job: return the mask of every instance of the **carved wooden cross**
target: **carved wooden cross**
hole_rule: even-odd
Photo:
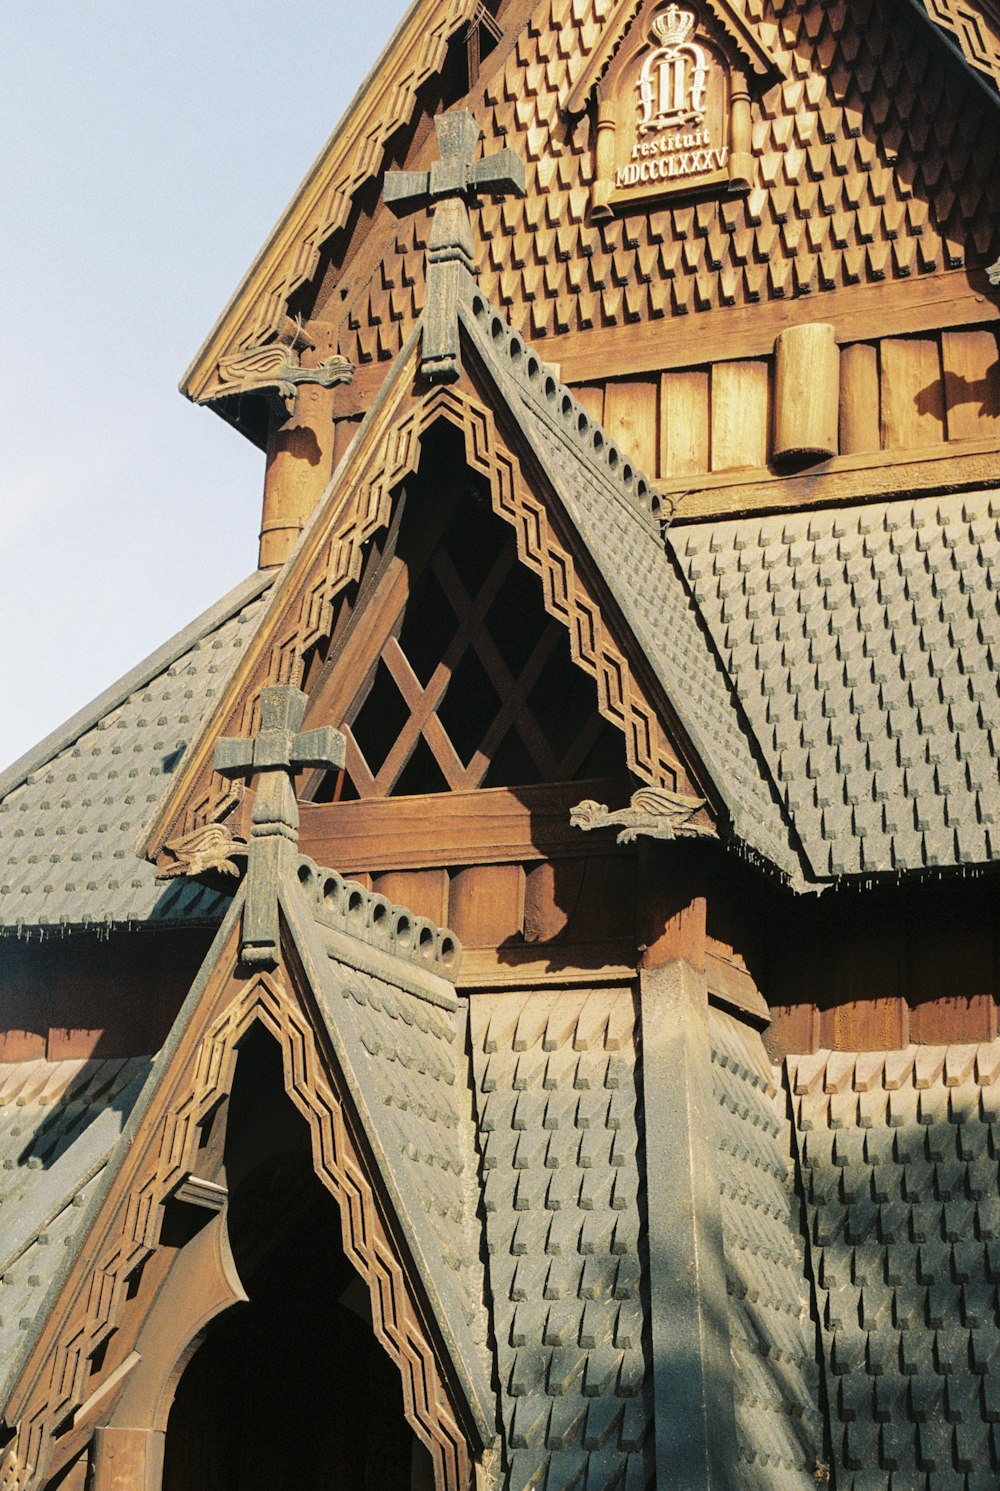
[[[451,381],[461,374],[457,314],[462,284],[474,273],[473,242],[468,206],[480,193],[525,195],[525,168],[522,160],[509,148],[473,162],[482,131],[471,114],[464,110],[436,116],[434,121],[441,157],[425,172],[387,171],[383,191],[384,201],[398,217],[431,203],[434,209],[427,254],[425,300],[423,315],[421,370],[433,381]]]
[[[275,966],[278,950],[278,888],[282,872],[291,868],[297,847],[299,820],[293,777],[298,769],[308,766],[331,768],[344,767],[345,738],[331,726],[300,732],[308,696],[288,684],[262,688],[260,699],[261,729],[253,739],[220,737],[215,746],[214,770],[230,778],[257,778],[248,859],[241,960],[250,965]]]

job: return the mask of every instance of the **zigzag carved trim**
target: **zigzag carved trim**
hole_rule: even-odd
[[[990,0],[977,0],[977,4],[964,0],[923,0],[924,7],[933,22],[954,35],[968,64],[991,79],[995,87],[1000,91],[1000,14]]]
[[[184,378],[184,391],[199,403],[224,391],[217,372],[220,356],[263,341],[278,328],[291,295],[315,273],[323,244],[348,221],[354,194],[380,171],[388,139],[413,116],[419,89],[444,66],[448,44],[459,29],[475,15],[480,0],[438,0],[410,20],[381,69],[375,96],[362,99],[329,143],[302,190],[275,231],[257,264],[251,269],[206,346]]]
[[[0,1491],[36,1491],[47,1471],[48,1449],[56,1429],[97,1386],[88,1375],[91,1356],[118,1327],[130,1276],[157,1251],[161,1205],[196,1163],[200,1126],[232,1085],[240,1039],[259,1020],[280,1044],[286,1091],[310,1129],[315,1172],[339,1204],[344,1251],[369,1288],[374,1332],[401,1373],[405,1417],[433,1459],[437,1491],[467,1491],[470,1479],[469,1450],[450,1406],[436,1357],[421,1326],[417,1308],[389,1236],[376,1197],[344,1118],[343,1106],[326,1077],[312,1029],[279,978],[258,975],[218,1016],[183,1069],[170,1074],[171,1087],[180,1097],[158,1123],[156,1135],[138,1159],[121,1223],[108,1241],[52,1352],[44,1389],[24,1415],[0,1472]]]
[[[628,765],[643,781],[677,790],[686,780],[675,751],[621,647],[613,637],[571,554],[554,530],[546,510],[529,490],[517,461],[500,438],[491,412],[476,397],[452,388],[440,388],[416,405],[382,437],[376,458],[352,490],[353,502],[331,535],[315,553],[298,600],[292,599],[281,617],[278,633],[262,657],[220,733],[250,737],[258,730],[257,712],[260,689],[271,682],[301,685],[304,659],[308,649],[331,634],[335,601],[348,582],[360,576],[364,543],[389,520],[393,490],[418,468],[422,435],[436,420],[445,419],[463,431],[467,464],[487,479],[495,512],[515,527],[519,556],[542,578],[545,609],[567,627],[573,659],[596,680],[599,712],[625,734]],[[239,800],[243,789],[213,776],[206,785],[202,772],[180,818],[172,820],[168,832],[179,835],[226,816]]]

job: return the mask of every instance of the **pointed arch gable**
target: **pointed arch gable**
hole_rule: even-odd
[[[375,1334],[400,1372],[406,1420],[433,1458],[437,1491],[467,1491],[471,1470],[470,1445],[439,1348],[434,1344],[419,1296],[400,1252],[388,1207],[350,1107],[326,1059],[321,1035],[304,1002],[295,961],[245,979],[236,968],[238,916],[229,916],[225,948],[165,1058],[150,1101],[122,1156],[10,1402],[17,1429],[0,1466],[1,1491],[35,1491],[83,1450],[101,1416],[109,1412],[137,1357],[133,1344],[169,1266],[159,1237],[164,1204],[196,1175],[202,1136],[232,1085],[240,1043],[256,1023],[264,1027],[280,1047],[286,1093],[309,1129],[314,1171],[339,1205],[344,1252],[368,1287]]]
[[[707,772],[676,731],[663,724],[671,711],[603,588],[602,580],[536,467],[515,454],[516,430],[502,434],[485,385],[474,388],[466,381],[400,401],[387,392],[366,439],[360,434],[321,514],[279,585],[270,610],[216,714],[207,723],[187,769],[151,829],[146,851],[155,860],[166,840],[227,816],[239,803],[243,789],[212,774],[211,747],[216,734],[254,734],[260,688],[275,682],[301,684],[309,651],[331,636],[339,596],[360,576],[365,544],[389,519],[395,492],[417,470],[423,439],[436,422],[446,421],[461,433],[467,467],[486,479],[493,511],[515,529],[519,560],[541,577],[545,610],[567,628],[573,661],[596,681],[599,713],[624,733],[628,766],[642,781],[688,792],[699,782],[708,787]]]

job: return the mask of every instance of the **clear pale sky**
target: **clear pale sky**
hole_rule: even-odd
[[[2,398],[0,412],[0,770],[225,593],[254,567],[264,457],[216,416],[187,402],[176,390],[179,379],[401,17],[407,0],[299,0],[290,8],[249,0],[50,0],[45,4],[6,7],[0,73],[0,246]]]

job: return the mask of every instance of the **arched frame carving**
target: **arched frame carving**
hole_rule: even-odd
[[[309,1128],[315,1172],[339,1204],[344,1251],[369,1288],[374,1333],[401,1373],[405,1417],[432,1457],[437,1491],[468,1491],[471,1471],[470,1450],[449,1399],[438,1358],[430,1341],[344,1107],[329,1079],[313,1028],[280,974],[260,974],[233,990],[200,1038],[165,1076],[166,1106],[143,1140],[138,1137],[113,1189],[119,1203],[84,1284],[78,1286],[43,1356],[0,1472],[0,1491],[35,1491],[62,1465],[52,1453],[54,1438],[96,1386],[87,1371],[95,1353],[119,1326],[130,1279],[157,1250],[162,1204],[196,1164],[202,1126],[231,1089],[240,1041],[258,1021],[280,1045],[286,1092]]]

